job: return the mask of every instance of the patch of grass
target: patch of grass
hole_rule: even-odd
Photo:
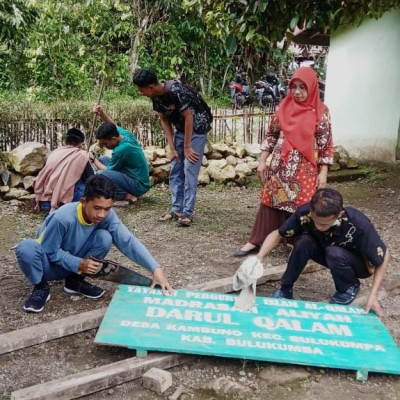
[[[208,190],[213,190],[221,192],[227,189],[225,184],[221,183],[220,183],[213,181],[206,186]]]

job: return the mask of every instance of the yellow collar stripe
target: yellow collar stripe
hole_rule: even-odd
[[[91,224],[86,222],[83,216],[82,204],[79,202],[77,206],[77,213],[78,221],[79,221],[81,225],[88,226],[93,224]]]

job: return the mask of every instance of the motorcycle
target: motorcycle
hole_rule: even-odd
[[[235,77],[229,84],[231,98],[231,102],[232,106],[236,109],[242,109],[245,104],[250,102],[250,87],[247,81],[246,73],[238,73]]]
[[[255,82],[255,90],[257,102],[260,107],[265,107],[269,104],[277,104],[286,94],[285,90],[282,87],[276,74],[274,73],[268,73],[259,80]]]

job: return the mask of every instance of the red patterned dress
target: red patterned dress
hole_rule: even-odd
[[[281,157],[281,153],[284,140],[284,135],[280,128],[278,117],[275,115],[272,119],[271,123],[264,140],[261,145],[261,150],[272,153],[272,158],[267,174],[266,184],[264,185],[260,195],[262,204],[265,206],[292,213],[301,205],[309,202],[316,190],[317,182],[317,178],[320,171],[320,165],[329,165],[333,163],[333,150],[330,115],[327,109],[322,116],[320,123],[317,126],[314,142],[314,147],[315,157],[317,164],[315,165],[306,159],[297,149],[293,148],[290,151],[287,164]]]

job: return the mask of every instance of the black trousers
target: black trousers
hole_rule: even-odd
[[[287,268],[281,280],[282,288],[291,288],[297,280],[307,263],[310,259],[330,269],[334,282],[337,291],[342,292],[346,291],[350,286],[359,283],[358,278],[365,278],[369,276],[363,259],[361,255],[355,252],[339,246],[329,246],[324,248],[319,245],[314,237],[304,234],[297,238],[290,256],[288,262]]]

